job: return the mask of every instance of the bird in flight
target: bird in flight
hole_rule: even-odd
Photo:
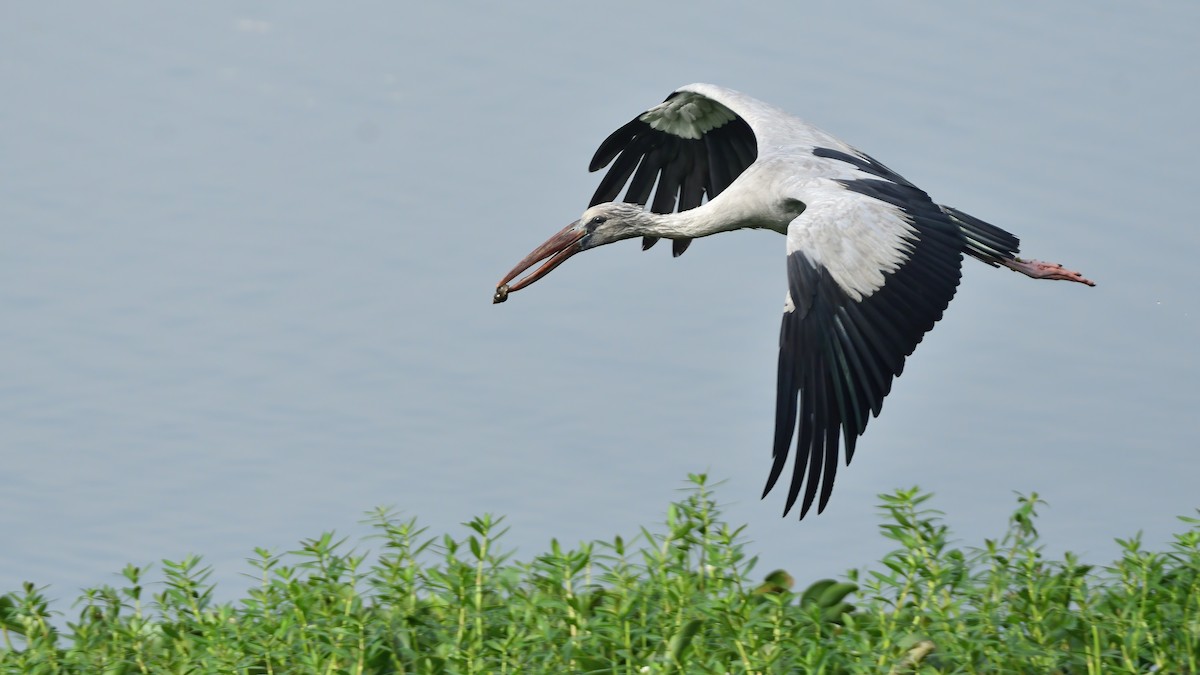
[[[877,417],[894,378],[901,374],[906,358],[943,314],[959,284],[963,253],[993,267],[1002,266],[1033,278],[1095,283],[1061,265],[1018,258],[1018,237],[955,208],[935,203],[924,191],[873,158],[780,109],[732,90],[705,83],[682,87],[608,136],[594,154],[588,170],[608,169],[584,214],[526,256],[499,283],[492,301],[498,303],[541,278],[576,253],[637,236],[646,250],[662,239],[671,239],[673,255],[682,255],[693,239],[744,228],[770,229],[786,236],[787,292],[784,305],[778,366],[773,462],[763,495],[769,493],[785,470],[793,438],[796,451],[783,515],[794,507],[802,491],[801,520],[815,503],[820,514],[831,495],[842,447],[848,465],[872,415]],[[514,283],[515,278],[543,260],[543,265]]]

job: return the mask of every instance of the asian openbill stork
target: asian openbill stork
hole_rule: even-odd
[[[848,464],[871,415],[877,415],[907,357],[943,314],[959,283],[963,253],[992,266],[1003,266],[1034,278],[1094,283],[1059,265],[1018,258],[1018,237],[959,210],[933,202],[925,192],[868,155],[773,106],[731,90],[703,83],[682,87],[611,134],[598,148],[588,168],[594,172],[612,163],[583,215],[529,254],[502,279],[492,300],[502,303],[509,294],[536,281],[576,253],[640,235],[646,250],[661,238],[671,239],[675,257],[683,253],[694,238],[745,228],[765,228],[787,235],[787,291],[781,328],[773,464],[763,495],[770,491],[785,468],[794,431],[797,451],[784,513],[792,508],[804,487],[800,518],[807,514],[819,491],[818,513],[825,509],[835,480],[840,438]],[[548,257],[536,271],[510,285],[516,276]],[[623,202],[614,201],[627,183]]]

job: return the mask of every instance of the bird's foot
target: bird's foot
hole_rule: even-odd
[[[1061,264],[1051,263],[1035,260],[1023,260],[1019,258],[1001,261],[1008,268],[1036,279],[1064,280],[1081,283],[1091,286],[1097,285],[1080,273],[1064,268]]]

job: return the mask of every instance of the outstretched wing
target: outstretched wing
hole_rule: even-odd
[[[732,183],[757,158],[757,141],[750,125],[728,107],[714,99],[695,92],[681,90],[673,93],[661,104],[645,112],[614,132],[601,144],[591,161],[589,171],[596,171],[611,164],[588,206],[616,200],[622,188],[628,184],[623,201],[650,206],[650,210],[657,213],[688,210],[699,206],[706,197],[711,200]],[[673,241],[673,255],[681,255],[691,240],[682,239]],[[642,249],[647,249],[658,240],[654,237],[644,237]]]
[[[819,491],[818,514],[827,505],[838,466],[839,446],[844,446],[847,464],[852,458],[857,438],[865,431],[870,414],[878,415],[895,377],[901,374],[906,358],[942,315],[959,283],[964,238],[960,229],[925,193],[869,158],[819,148],[814,154],[836,160],[861,162],[858,178],[828,179],[805,195],[806,210],[788,226],[788,292],[780,339],[774,463],[763,495],[770,491],[785,468],[794,433],[796,453],[784,514],[792,508],[804,487],[800,518],[807,514]]]

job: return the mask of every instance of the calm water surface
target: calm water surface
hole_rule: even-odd
[[[765,568],[785,567],[803,579],[868,564],[888,547],[876,534],[875,494],[916,483],[932,491],[964,544],[1000,533],[1017,491],[1037,491],[1050,501],[1041,525],[1052,551],[1071,549],[1101,563],[1116,553],[1111,539],[1140,531],[1159,546],[1200,503],[1197,231],[1194,182],[1200,112],[1200,5],[1159,3],[917,8],[888,4],[816,9],[785,2],[754,8],[643,5],[510,7],[377,4],[348,9],[301,3],[132,4],[80,4],[67,13],[29,2],[7,6],[0,31],[0,510],[0,592],[33,580],[64,601],[85,586],[117,582],[121,566],[202,553],[227,598],[243,586],[253,546],[283,551],[330,528],[357,537],[365,510],[389,504],[441,533],[484,511],[508,515],[508,545],[531,557],[549,542],[628,536],[657,519],[690,471],[727,479],[719,494]],[[522,255],[581,212],[596,184],[585,163],[604,135],[681,84],[715,81],[779,104],[861,147],[943,200],[1020,234],[1027,255],[1066,262],[1099,281],[1098,288],[1036,282],[969,262],[957,300],[911,361],[821,518],[781,520],[782,495],[756,499],[769,467],[775,349],[784,287],[783,238],[769,233],[736,233],[696,242],[681,259],[629,243],[575,258],[540,285],[497,308],[489,303],[493,283]]]

